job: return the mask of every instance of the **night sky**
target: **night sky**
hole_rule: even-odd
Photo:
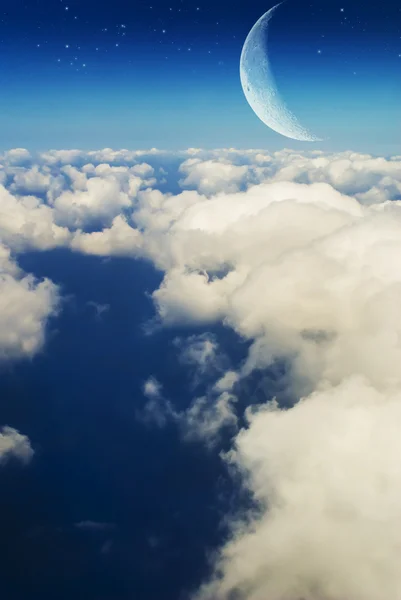
[[[280,140],[255,119],[243,96],[238,75],[239,58],[243,42],[252,25],[271,6],[258,0],[252,3],[198,2],[128,2],[116,0],[111,4],[99,2],[35,1],[28,3],[17,0],[2,11],[1,34],[3,92],[1,106],[2,147],[19,146],[42,150],[51,147],[129,147],[135,144],[143,147],[232,146],[250,147],[279,146]],[[323,149],[344,149],[352,143],[367,146],[373,151],[390,151],[395,143],[400,120],[399,109],[401,49],[400,6],[393,0],[385,0],[378,11],[376,3],[330,1],[326,2],[287,2],[282,5],[271,27],[269,46],[273,69],[280,90],[288,105],[301,120],[324,139]]]

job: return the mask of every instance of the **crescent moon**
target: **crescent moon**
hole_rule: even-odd
[[[257,21],[247,36],[241,53],[240,64],[240,79],[245,96],[250,106],[262,122],[275,131],[286,137],[297,140],[310,142],[321,141],[300,124],[295,115],[289,110],[280,96],[270,66],[267,49],[267,39],[268,25],[278,7],[283,3],[280,3],[269,10]]]

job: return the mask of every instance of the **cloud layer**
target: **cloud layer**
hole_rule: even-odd
[[[0,352],[3,357],[32,354],[42,346],[46,320],[58,306],[56,286],[21,273],[11,256],[32,248],[41,250],[64,246],[76,252],[105,256],[121,255],[147,259],[165,274],[162,282],[152,295],[159,323],[169,325],[224,323],[249,342],[249,354],[237,370],[219,366],[206,394],[195,398],[185,413],[178,413],[170,400],[163,399],[163,385],[153,378],[143,384],[148,403],[145,413],[162,426],[170,418],[181,425],[189,438],[217,439],[221,427],[229,425],[236,434],[226,460],[240,474],[255,500],[256,508],[233,522],[230,537],[217,555],[211,579],[196,593],[199,599],[294,600],[377,600],[401,597],[401,578],[397,559],[401,541],[401,477],[398,465],[401,449],[398,430],[401,414],[401,157],[376,157],[348,152],[337,154],[224,150],[171,153],[157,151],[52,151],[33,157],[21,148],[2,156],[0,226],[4,315],[0,320]],[[294,405],[282,410],[279,400],[248,408],[246,428],[238,432],[236,385],[255,370],[267,370],[279,362],[285,365],[285,388]],[[191,340],[184,348],[183,359],[190,367],[196,362],[198,377],[219,360],[213,340],[208,336]]]

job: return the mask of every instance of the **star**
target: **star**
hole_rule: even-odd
[[[318,49],[317,53],[320,54],[322,53],[322,50],[320,49]]]

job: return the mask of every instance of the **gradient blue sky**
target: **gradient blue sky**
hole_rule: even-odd
[[[271,131],[258,120],[244,98],[239,79],[239,57],[245,37],[255,21],[274,4],[259,0],[234,4],[217,0],[149,0],[129,3],[119,0],[113,2],[40,0],[26,2],[18,0],[2,12],[0,45],[2,49],[0,111],[1,148],[26,147],[33,150],[76,147],[86,149],[102,147],[158,147],[162,148],[211,147],[311,148],[310,144],[291,141]],[[376,153],[398,153],[401,130],[400,99],[401,95],[401,11],[396,0],[383,0],[378,11],[377,3],[330,1],[313,3],[288,0],[277,13],[271,24],[269,45],[272,65],[281,94],[303,124],[326,140],[314,147],[326,150],[352,149]]]

